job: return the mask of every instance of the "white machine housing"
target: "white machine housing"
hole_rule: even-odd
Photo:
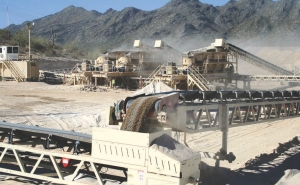
[[[227,41],[224,39],[215,39],[215,43],[212,43],[211,46],[220,47],[224,47],[225,48],[227,44]]]
[[[178,153],[183,155],[173,155],[172,151],[163,147],[158,147],[156,144],[152,145],[153,141],[164,134],[171,135],[171,131],[170,129],[152,133],[142,133],[99,128],[94,128],[92,136],[92,157],[98,159],[109,161],[120,166],[124,165],[128,167],[128,178],[127,184],[132,185],[149,185],[168,184],[181,185],[190,183],[194,180],[200,178],[200,154],[197,152],[191,152],[187,153],[184,151],[192,150],[183,145]]]

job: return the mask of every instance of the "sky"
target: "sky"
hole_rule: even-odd
[[[0,22],[0,30],[6,27],[10,24],[20,24],[26,21],[32,21],[39,18],[52,14],[56,13],[71,5],[78,7],[82,7],[87,10],[95,10],[102,13],[111,8],[119,11],[127,7],[135,7],[139,9],[147,11],[152,10],[159,8],[163,6],[171,0],[50,0],[0,0],[0,15],[2,19]],[[230,0],[200,0],[202,3],[211,4],[215,6],[221,6],[227,3]]]

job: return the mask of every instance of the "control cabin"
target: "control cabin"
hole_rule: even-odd
[[[19,82],[22,81],[37,81],[39,77],[39,63],[38,58],[33,58],[31,55],[29,59],[29,57],[25,55],[20,55],[19,52],[19,46],[0,46],[0,75],[4,80],[6,79],[13,80],[13,79]]]

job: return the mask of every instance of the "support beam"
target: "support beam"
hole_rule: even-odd
[[[31,171],[30,174],[34,174],[35,171],[40,163],[44,156],[44,154],[41,154],[39,158]]]
[[[54,167],[57,174],[59,178],[59,179],[63,180],[64,179],[61,173],[61,171],[58,165],[57,165],[55,157],[51,155],[49,155],[50,158]]]
[[[227,105],[226,104],[222,104],[219,109],[219,115],[220,125],[221,123],[220,129],[222,133],[222,142],[221,155],[227,155],[228,133],[228,119],[229,121],[228,114],[229,110]]]
[[[103,181],[96,167],[95,168],[95,164],[92,162],[90,162],[92,168],[94,172],[99,184],[102,185],[104,185]]]

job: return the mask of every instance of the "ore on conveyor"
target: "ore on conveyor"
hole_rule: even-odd
[[[177,160],[182,161],[191,158],[195,156],[199,156],[197,152],[182,144],[177,141],[170,136],[166,134],[163,134],[163,135],[157,138],[151,143],[151,147],[149,148],[155,149]]]
[[[154,96],[152,97],[141,97],[136,99],[129,108],[126,114],[126,116],[122,125],[121,130],[131,131],[138,132],[141,130],[144,123],[147,120],[147,116],[149,112],[152,108],[155,102],[158,98]]]

